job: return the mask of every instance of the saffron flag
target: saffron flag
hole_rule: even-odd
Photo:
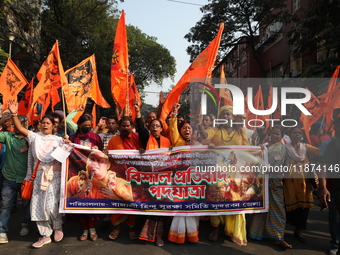
[[[188,86],[191,78],[211,78],[213,68],[214,68],[215,61],[224,27],[224,23],[221,23],[217,34],[215,38],[211,42],[199,55],[192,63],[181,78],[170,92],[166,98],[163,107],[161,114],[160,119],[164,120],[168,115],[171,110],[173,105],[179,101],[180,95]]]
[[[37,102],[38,98],[42,96],[46,97],[45,95],[47,92],[52,100],[51,106],[53,111],[55,105],[60,101],[59,95],[57,89],[67,84],[67,81],[61,61],[59,53],[58,40],[56,42],[52,48],[37,74],[38,83],[34,90],[32,103]]]
[[[13,98],[16,102],[17,100],[17,96],[20,91],[25,87],[28,82],[24,76],[17,67],[13,61],[9,58],[0,78],[0,93],[2,94],[3,98],[3,111],[7,109],[8,107],[8,100]]]
[[[96,67],[95,56],[93,55],[81,61],[81,63],[67,70],[65,73],[68,83],[63,89],[64,94],[68,112],[70,112],[78,108],[81,104],[86,105],[87,99],[90,98],[98,105],[105,108],[111,107],[103,97],[99,87],[97,72]]]
[[[114,42],[112,57],[111,68],[111,87],[112,95],[116,103],[122,111],[128,103],[129,98],[128,93],[129,95],[128,82],[128,69],[129,65],[128,54],[127,35],[125,21],[125,14],[123,10],[117,26]]]
[[[307,102],[303,104],[306,109],[312,114],[310,115],[305,115],[302,113],[301,112],[300,119],[300,120],[303,125],[302,129],[305,131],[306,138],[308,139],[308,140],[310,144],[310,136],[309,134],[310,128],[322,115],[322,108],[320,107],[320,103],[316,96],[311,92],[311,99]],[[305,89],[309,90],[308,88]]]
[[[327,97],[325,97],[320,100],[320,104],[323,109],[324,107],[325,123],[325,128],[327,132],[330,131],[333,114],[333,109],[338,108],[337,106],[336,108],[336,101],[338,101],[338,97],[335,97],[339,95],[340,94],[336,94],[337,90],[337,86],[336,86],[340,68],[340,64],[335,70],[329,82],[326,90],[324,94],[332,93],[331,94],[331,95]]]
[[[30,110],[33,93],[33,89],[34,79],[33,77],[27,88],[24,95],[20,101],[18,107],[18,114],[21,115],[28,116],[26,117],[30,118],[29,114]]]
[[[271,119],[280,119],[281,115],[281,109],[279,100],[278,98],[276,109],[271,115]],[[273,101],[273,87],[271,86],[269,90],[268,96],[267,109],[270,109],[272,107]]]
[[[334,89],[332,92],[333,97],[329,100],[327,104],[324,106],[323,111],[326,114],[330,112],[335,109],[340,108],[340,99],[339,101],[340,93],[340,82]],[[320,98],[322,97],[317,97]]]
[[[255,128],[260,126],[259,123],[263,121],[264,124],[267,116],[261,115],[257,115],[252,113],[249,109],[249,104],[247,104],[248,113],[246,117],[247,117],[247,127],[251,129],[255,129]],[[248,101],[252,103],[253,107],[257,110],[264,110],[264,105],[262,89],[261,85],[259,85],[258,90],[254,97],[255,98],[248,98],[248,94],[247,97],[246,97]],[[251,122],[251,126],[250,124]]]
[[[141,106],[142,104],[142,102],[140,96],[134,77],[133,73],[130,73],[129,76],[129,91],[130,89],[129,96],[129,107],[131,112],[132,120],[134,121],[136,117],[135,107],[134,106],[134,102],[137,101],[138,105]]]
[[[220,87],[219,92],[220,97],[224,98],[224,105],[233,105],[233,102],[231,94],[229,89],[225,88],[221,88]],[[222,84],[227,84],[227,80],[225,76],[224,67],[224,65],[221,65],[220,82]]]
[[[38,98],[35,103],[34,101],[31,106],[31,108],[29,113],[30,119],[30,123],[32,126],[35,120],[40,120],[45,114],[50,104],[51,100],[50,94],[48,93],[46,93],[42,95],[38,97]]]

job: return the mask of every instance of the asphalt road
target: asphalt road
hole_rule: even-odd
[[[99,221],[96,226],[98,235],[98,240],[94,242],[90,240],[84,241],[77,241],[82,232],[82,227],[80,222],[69,222],[64,225],[64,230],[65,238],[59,243],[52,242],[39,249],[33,248],[30,245],[40,237],[34,222],[30,223],[30,235],[23,237],[19,236],[21,225],[21,205],[19,200],[17,211],[11,215],[9,226],[10,232],[8,233],[9,243],[0,245],[0,255],[28,254],[70,254],[74,255],[81,254],[90,254],[97,255],[101,254],[128,255],[133,254],[144,255],[158,254],[156,255],[175,254],[183,255],[196,254],[203,254],[207,255],[218,254],[226,254],[230,255],[237,254],[296,254],[300,255],[323,254],[328,254],[329,249],[328,216],[327,210],[321,212],[319,207],[312,208],[310,212],[307,229],[304,232],[305,237],[310,241],[306,244],[301,243],[293,237],[293,227],[289,226],[286,229],[285,240],[289,243],[293,245],[293,249],[284,250],[276,245],[270,240],[257,241],[249,239],[247,246],[240,246],[232,242],[222,234],[217,242],[210,242],[207,238],[210,228],[209,222],[200,222],[200,241],[196,243],[175,244],[165,240],[165,245],[157,248],[154,244],[137,240],[131,241],[128,237],[127,227],[123,228],[120,237],[115,241],[110,240],[108,236],[111,230],[111,226],[104,226],[103,222]]]

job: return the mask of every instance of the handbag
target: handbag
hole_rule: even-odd
[[[27,180],[23,180],[21,187],[21,198],[25,200],[30,200],[32,196],[33,190],[33,182],[36,176],[37,171],[40,164],[40,160],[39,160],[36,165],[31,177],[27,182]]]

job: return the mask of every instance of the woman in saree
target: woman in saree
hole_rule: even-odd
[[[237,145],[248,145],[248,138],[246,133],[244,129],[235,125],[231,126],[231,121],[234,120],[233,110],[233,106],[224,106],[220,108],[218,115],[219,119],[225,119],[227,123],[205,130],[202,126],[198,126],[200,134],[203,139],[211,139],[212,146]],[[240,245],[247,245],[246,230],[246,222],[244,214],[238,214],[236,215],[229,215],[211,216],[210,218],[213,229],[210,233],[208,239],[212,241],[217,241],[219,236],[219,229],[220,225],[224,225],[224,231],[226,235],[231,237],[231,240]]]
[[[61,241],[63,237],[62,224],[62,216],[59,212],[60,189],[61,183],[61,163],[54,159],[51,155],[55,148],[69,140],[53,135],[54,119],[52,116],[44,116],[41,121],[41,132],[37,134],[24,128],[17,117],[18,107],[18,103],[14,103],[14,100],[9,100],[8,103],[10,112],[11,112],[14,125],[19,132],[27,138],[29,146],[29,153],[33,157],[28,159],[28,170],[25,180],[29,180],[31,177],[33,169],[37,167],[37,173],[34,182],[30,211],[31,215],[31,220],[36,222],[39,232],[41,236],[38,241],[32,244],[32,247],[39,248],[46,244],[51,243],[51,236],[54,231],[54,238],[55,242]]]
[[[198,229],[199,225],[199,216],[174,216],[169,230],[168,239],[173,242],[181,244],[187,240],[190,242],[197,242],[199,239],[198,235],[199,233]],[[182,121],[178,126],[177,117],[178,111],[180,108],[180,104],[174,104],[172,110],[170,122],[170,135],[172,144],[174,147],[181,146],[190,145],[195,143],[192,139],[192,127],[188,121]]]
[[[309,156],[319,156],[319,149],[308,144],[301,142],[302,138],[302,130],[298,127],[294,127],[289,130],[289,135],[291,142],[285,145],[289,155],[289,164],[294,167],[290,167],[291,171],[283,181],[284,187],[284,196],[287,215],[287,223],[289,223],[293,226],[295,226],[294,235],[300,242],[306,243],[309,241],[301,234],[301,230],[306,229],[307,222],[309,211],[314,205],[312,190],[312,184],[315,180],[314,174],[310,171],[307,172],[303,169],[307,168],[310,161]],[[299,171],[302,167],[303,171]]]
[[[286,223],[286,216],[283,191],[283,173],[269,173],[269,209],[267,213],[257,213],[253,214],[249,229],[249,237],[253,239],[260,240],[263,238],[269,238],[275,241],[276,244],[285,249],[293,247],[291,245],[284,241],[284,234]],[[289,157],[286,149],[281,141],[285,132],[281,126],[274,126],[271,130],[269,136],[269,141],[262,145],[267,147],[268,151],[268,164],[274,167],[287,166],[289,163]]]
[[[136,120],[138,133],[143,147],[147,150],[163,148],[170,148],[171,144],[168,138],[162,135],[161,134],[163,130],[163,126],[162,122],[158,119],[154,119],[150,122],[148,127],[149,131],[144,127],[144,122],[141,115],[140,111],[140,107],[136,101],[134,105],[136,112]],[[162,238],[164,229],[164,217],[160,216],[148,216],[139,235],[139,239],[151,242],[155,242],[157,246],[163,246],[164,242]]]

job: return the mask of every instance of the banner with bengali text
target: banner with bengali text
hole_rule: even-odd
[[[268,211],[268,184],[267,177],[255,169],[267,163],[265,153],[259,146],[226,146],[210,149],[206,146],[188,146],[176,147],[171,151],[164,149],[151,150],[141,154],[137,151],[130,150],[110,151],[108,155],[96,150],[86,149],[76,145],[63,166],[60,205],[60,213],[72,213],[139,214],[172,216],[177,215],[186,216],[239,214],[240,213],[255,213]]]

